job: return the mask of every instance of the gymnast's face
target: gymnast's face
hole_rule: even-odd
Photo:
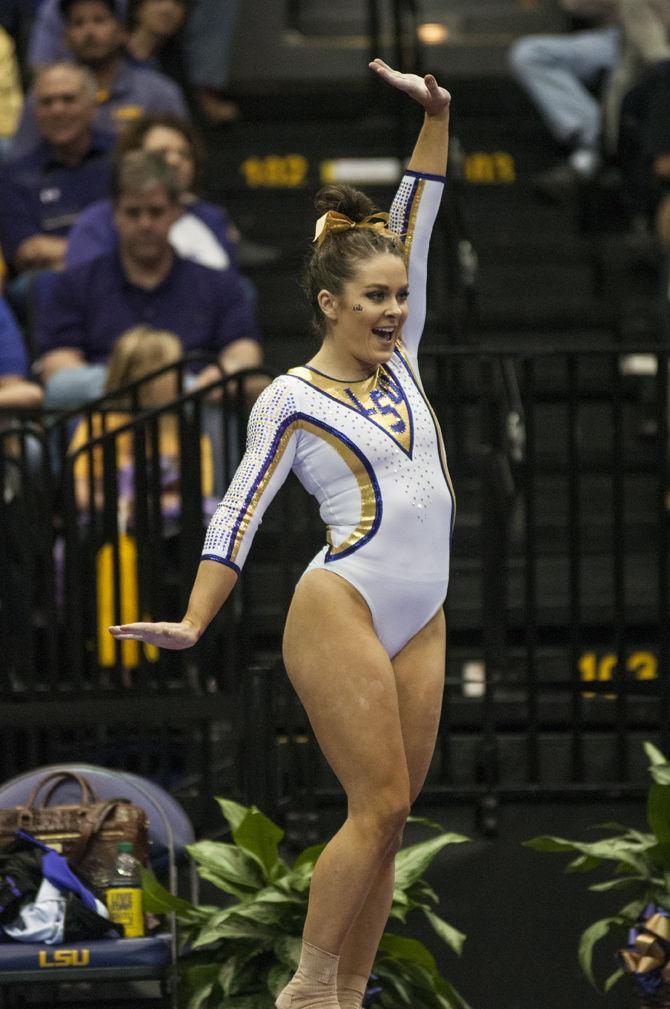
[[[407,315],[408,283],[404,260],[398,255],[382,253],[361,261],[353,278],[345,285],[341,294],[335,295],[323,290],[319,295],[319,302],[327,320],[327,332],[325,340],[330,342],[343,366],[350,364],[352,377],[364,377],[391,358]]]

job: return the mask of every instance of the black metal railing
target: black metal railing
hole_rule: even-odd
[[[566,343],[544,348],[427,347],[421,372],[443,429],[459,503],[447,613],[449,638],[445,701],[436,757],[424,794],[480,801],[485,829],[494,829],[496,800],[507,795],[570,797],[607,793],[637,794],[645,781],[641,741],[649,737],[668,749],[669,570],[668,351],[647,347],[655,373],[644,397],[646,426],[642,429],[639,380],[625,373],[627,348],[615,343],[586,350]],[[92,437],[57,461],[58,483],[51,474],[50,433],[27,423],[1,433],[0,566],[10,574],[0,589],[0,644],[4,661],[2,722],[24,732],[25,740],[3,766],[12,768],[57,745],[61,756],[95,745],[128,759],[114,724],[143,725],[150,743],[130,754],[181,775],[199,793],[209,794],[220,770],[231,788],[250,799],[260,789],[272,813],[312,815],[322,803],[341,800],[335,781],[316,752],[308,723],[281,670],[281,632],[293,585],[324,537],[315,507],[291,477],[267,513],[237,590],[211,630],[193,652],[157,654],[112,642],[106,624],[139,616],[175,618],[184,610],[207,520],[204,445],[209,437],[217,483],[226,484],[241,453],[248,407],[245,384],[265,374],[255,372],[213,385],[221,398],[212,404],[209,389],[183,393],[175,401],[97,429],[93,415],[86,420]],[[133,505],[121,518],[125,475],[118,459],[125,453],[132,464]],[[160,466],[166,429],[172,437],[177,480]],[[651,403],[656,432],[648,438]],[[197,767],[186,755],[198,751]]]

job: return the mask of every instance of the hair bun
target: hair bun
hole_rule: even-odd
[[[324,187],[315,196],[315,206],[318,217],[329,211],[335,211],[343,214],[357,223],[379,210],[366,194],[350,186],[342,184]]]

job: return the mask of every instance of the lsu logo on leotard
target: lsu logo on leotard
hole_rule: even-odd
[[[372,377],[364,380],[347,384],[333,379],[309,367],[292,368],[288,374],[298,377],[319,389],[325,394],[361,414],[383,429],[406,454],[411,457],[413,444],[413,427],[410,407],[402,388],[392,372],[385,366],[380,366]]]

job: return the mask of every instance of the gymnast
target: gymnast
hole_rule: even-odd
[[[115,638],[139,640],[168,649],[184,649],[196,643],[233,589],[262,515],[291,469],[317,501],[327,529],[327,543],[300,577],[288,612],[283,641],[284,666],[310,720],[319,745],[347,795],[347,818],[315,863],[298,970],[276,1000],[277,1009],[359,1009],[392,902],[395,856],[408,813],[424,782],[434,749],[444,685],[446,631],[443,604],[447,590],[454,501],[440,430],[419,378],[417,355],[424,322],[428,244],[442,195],[447,159],[450,95],[433,77],[399,73],[377,58],[369,66],[379,77],[424,107],[423,125],[389,214],[379,214],[365,194],[346,186],[330,186],[318,192],[316,236],[303,279],[321,344],[309,362],[277,378],[259,397],[250,415],[246,453],[208,528],[200,564],[184,619],[180,622],[138,623],[109,628]]]

